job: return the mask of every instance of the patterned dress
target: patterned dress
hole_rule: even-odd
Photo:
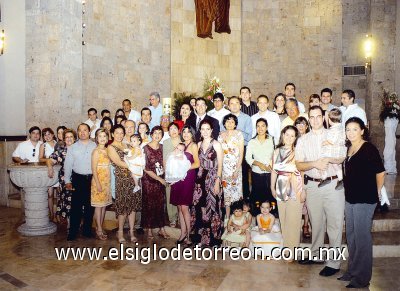
[[[104,207],[112,204],[111,189],[110,185],[111,181],[110,168],[110,161],[107,154],[105,150],[100,150],[96,149],[99,154],[97,168],[97,175],[103,191],[98,193],[96,183],[94,179],[92,179],[91,186],[91,206],[96,207]]]
[[[130,172],[128,168],[122,168],[113,163],[112,163],[115,169],[115,191],[116,195],[115,204],[115,212],[116,216],[121,215],[128,215],[133,212],[141,211],[141,207],[142,201],[141,191],[134,192],[133,194],[134,182]],[[115,146],[111,145],[116,151],[122,162],[124,157],[124,151]]]
[[[63,219],[67,219],[70,215],[71,203],[72,191],[66,189],[65,186],[66,184],[64,178],[64,162],[66,157],[67,151],[67,147],[64,145],[59,145],[55,147],[55,151],[49,157],[54,160],[61,165],[60,170],[58,174],[59,182],[61,190],[60,193],[60,198],[57,204],[56,215]]]
[[[141,219],[141,226],[144,228],[160,228],[169,224],[166,206],[166,191],[165,186],[158,181],[149,176],[146,172],[142,178],[142,185],[143,201]],[[146,159],[146,165],[145,170],[153,172],[162,178],[164,176],[163,161],[163,146],[160,144],[158,149],[151,148],[150,145],[146,145],[143,149]]]
[[[238,170],[238,175],[236,179],[232,177],[234,173],[237,169],[237,164],[239,160],[240,156],[239,148],[241,139],[243,142],[243,136],[240,131],[236,131],[236,133],[230,137],[228,137],[229,139],[224,141],[220,134],[218,140],[221,144],[223,151],[224,155],[223,159],[222,176],[222,184],[224,191],[224,202],[225,206],[230,206],[233,202],[238,201],[243,198],[242,185],[242,167],[240,166]]]
[[[218,164],[217,154],[212,145],[212,140],[208,148],[204,153],[201,145],[199,149],[199,155],[200,165],[195,185],[193,197],[193,204],[191,208],[191,227],[194,242],[199,243],[203,246],[212,246],[221,244],[222,226],[222,210],[221,212],[223,197],[222,191],[218,194],[214,194],[214,187],[217,176]]]

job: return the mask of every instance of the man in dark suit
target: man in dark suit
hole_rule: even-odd
[[[196,104],[195,108],[196,114],[191,116],[186,122],[186,124],[190,126],[194,129],[196,133],[195,137],[197,142],[199,142],[201,137],[200,130],[199,126],[201,121],[206,120],[210,122],[213,128],[212,135],[214,139],[217,139],[220,131],[220,128],[218,120],[206,114],[207,107],[206,102],[204,98],[201,97],[196,99]]]

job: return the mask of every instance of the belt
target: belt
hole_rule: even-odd
[[[91,179],[93,175],[91,174],[80,174],[73,171],[72,172],[73,175],[81,176],[83,178],[87,179]]]
[[[307,181],[321,182],[324,180],[322,179],[318,179],[310,177],[306,175],[304,175],[304,179]],[[334,180],[338,178],[337,176],[330,176],[332,177],[327,177],[326,180]]]

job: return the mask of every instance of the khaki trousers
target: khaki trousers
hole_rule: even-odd
[[[338,180],[333,180],[328,185],[318,188],[318,182],[308,181],[308,183],[305,187],[307,194],[307,204],[312,230],[312,244],[311,249],[313,257],[318,256],[320,248],[324,246],[325,231],[327,232],[329,240],[329,247],[337,248],[341,248],[345,203],[344,190],[334,190]],[[332,268],[339,269],[340,267],[340,261],[331,259],[325,262],[327,266]]]
[[[279,219],[281,227],[283,239],[283,246],[291,249],[293,254],[294,248],[299,246],[300,242],[302,213],[303,203],[301,203],[299,199],[295,200],[289,199],[287,202],[278,201],[278,205]]]

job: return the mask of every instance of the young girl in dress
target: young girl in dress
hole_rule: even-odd
[[[133,190],[134,193],[140,190],[139,181],[143,176],[143,171],[145,167],[145,157],[141,147],[142,140],[140,135],[135,134],[131,136],[130,145],[132,149],[127,150],[127,154],[124,158],[125,162],[127,163],[133,179],[135,186]]]
[[[187,158],[184,153],[185,149],[185,145],[183,143],[179,143],[173,152],[169,154],[166,164],[166,174],[165,179],[167,183],[173,184],[179,181],[184,180],[191,165],[190,161]]]
[[[263,255],[265,256],[270,255],[273,248],[281,246],[282,236],[280,232],[279,225],[275,223],[275,216],[270,213],[272,208],[269,201],[266,201],[261,204],[260,209],[261,213],[257,215],[256,219],[257,221],[257,227],[253,228],[251,235],[251,242],[250,247],[254,253],[259,253],[259,249],[263,249]]]
[[[101,128],[96,131],[95,140],[97,144],[97,148],[92,153],[91,165],[93,176],[91,184],[91,206],[95,208],[94,216],[96,224],[96,238],[100,240],[107,240],[107,235],[103,231],[102,226],[104,221],[106,210],[106,206],[112,204],[111,189],[110,184],[111,184],[110,161],[107,152],[106,147],[108,143],[108,134],[105,129]]]
[[[232,203],[231,208],[233,214],[230,217],[228,221],[227,226],[224,233],[221,238],[224,246],[232,246],[233,244],[237,244],[243,247],[248,247],[250,240],[250,234],[249,229],[251,222],[249,223],[248,219],[248,215],[243,210],[243,201],[237,201]]]
[[[54,131],[50,128],[44,128],[42,131],[42,137],[44,141],[44,143],[40,146],[39,153],[40,162],[46,162],[48,158],[49,160],[50,155],[54,152],[56,144],[55,136]],[[51,187],[48,188],[48,203],[50,218],[51,222],[52,221],[54,220],[55,211],[54,213],[54,196],[55,191],[57,194],[57,188],[59,187],[59,183],[57,183]]]
[[[145,123],[144,122],[140,122],[138,125],[138,133],[141,137],[142,140],[141,147],[142,148],[150,142],[150,140],[149,136],[150,130],[149,126]]]

